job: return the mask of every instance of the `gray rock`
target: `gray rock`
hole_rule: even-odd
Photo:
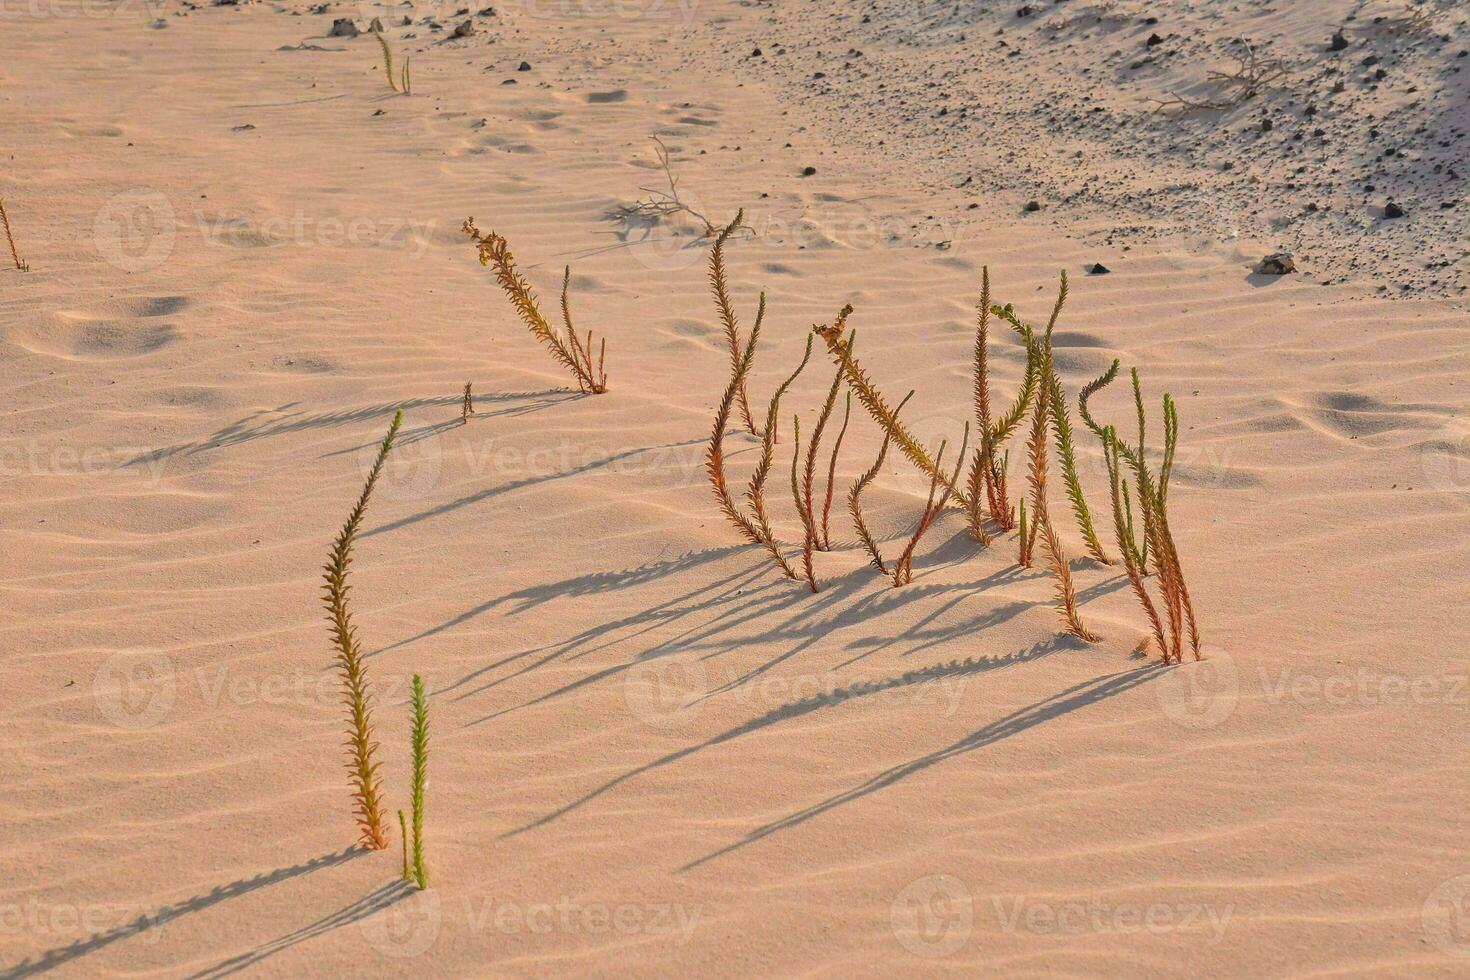
[[[351,38],[357,37],[361,33],[355,22],[350,18],[339,18],[334,20],[332,27],[328,32],[328,36]]]

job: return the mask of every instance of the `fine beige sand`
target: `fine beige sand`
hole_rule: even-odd
[[[1430,2],[1431,36],[1385,41],[1386,3],[1046,4],[1018,19],[1016,6],[529,0],[458,14],[456,8],[4,0],[0,186],[27,272],[0,269],[0,648],[5,674],[0,720],[0,976],[1464,976],[1470,973],[1470,354],[1464,192],[1464,9]],[[1002,302],[1043,321],[1063,267],[1073,288],[1055,343],[1070,393],[1117,358],[1140,370],[1158,444],[1160,394],[1172,391],[1183,423],[1171,518],[1204,631],[1204,661],[1163,668],[1121,571],[1086,560],[1056,479],[1052,505],[1097,645],[1062,637],[1045,568],[1019,569],[1013,533],[981,548],[950,507],[918,548],[913,584],[896,590],[864,564],[839,499],[878,448],[879,430],[854,406],[819,595],[783,578],[716,513],[701,459],[728,368],[696,224],[615,222],[607,214],[663,185],[651,135],[666,143],[686,202],[720,221],[744,206],[751,232],[730,246],[731,284],[747,328],[761,289],[770,303],[750,390],[758,410],[798,359],[808,330],[851,302],[863,362],[927,443],[956,438],[969,412],[969,360],[982,265]],[[1279,93],[1202,122],[1163,122],[1144,100],[1226,66],[1232,37],[1272,42],[1314,93],[1332,84],[1313,61],[1344,26],[1351,112],[1322,111],[1344,133],[1373,111],[1417,146],[1312,150],[1353,177],[1307,176],[1208,140],[1293,109]],[[392,840],[387,852],[357,851],[343,764],[343,715],[319,593],[321,566],[395,409],[405,425],[358,542],[352,598],[373,681]],[[580,397],[522,326],[459,228],[467,215],[505,235],[549,310],[569,262],[574,316],[609,339],[607,395]],[[396,812],[408,804],[408,679],[419,672],[430,690],[429,891],[400,885]],[[901,549],[929,488],[895,453],[866,499],[888,551]],[[374,39],[327,37],[332,20],[380,15],[414,75],[411,98],[389,93]],[[1066,66],[1118,115],[1105,127],[1038,108]],[[1088,59],[1117,66],[1188,37],[1157,81],[1110,89]],[[811,426],[834,369],[817,354],[782,406]],[[1089,436],[1079,462],[1094,511],[1106,511],[1102,457]],[[1367,76],[1373,52],[1414,72],[1417,99]],[[997,330],[997,389],[1009,399],[1025,357]],[[780,456],[770,502],[785,541],[798,534]],[[1128,431],[1134,406],[1119,382],[1094,407]],[[1257,276],[1254,263],[1282,247],[1297,252],[1299,275]],[[730,435],[731,478],[743,485],[759,444]],[[1326,215],[1306,231],[1273,222],[1317,199]],[[469,381],[478,414],[459,424],[460,389]],[[1388,190],[1408,215],[1382,219]]]

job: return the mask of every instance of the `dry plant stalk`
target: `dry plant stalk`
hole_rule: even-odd
[[[736,505],[729,490],[725,474],[723,441],[735,400],[750,370],[765,311],[765,300],[762,294],[754,326],[743,351],[733,368],[731,378],[717,411],[709,445],[706,451],[706,468],[722,512],[751,543],[763,544],[767,543],[756,522],[744,515]],[[758,488],[763,484],[768,467],[758,466],[752,486]],[[778,562],[789,577],[795,577],[795,573],[778,556]]]
[[[894,588],[912,583],[912,556],[920,540],[929,529],[948,501],[952,486],[958,481],[967,451],[970,429],[967,421],[962,443],[952,475],[936,502],[936,493],[943,480],[943,471],[937,476],[931,476],[929,492],[925,507],[914,532],[895,565],[893,577]],[[941,467],[947,442],[942,441],[935,457],[936,465]]]
[[[830,524],[830,513],[834,495],[836,467],[842,443],[850,422],[852,393],[849,389],[846,394],[844,417],[830,456],[827,477],[827,485],[821,522],[822,532],[821,551],[831,551]]]
[[[1408,2],[1400,14],[1395,17],[1386,19],[1378,25],[1380,31],[1390,36],[1402,36],[1428,33],[1436,26],[1430,10],[1427,6],[1418,6]]]
[[[1232,56],[1237,60],[1237,69],[1228,72],[1210,71],[1207,79],[1223,92],[1219,97],[1212,99],[1191,99],[1171,91],[1169,99],[1150,99],[1160,111],[1176,107],[1182,111],[1223,110],[1234,108],[1283,81],[1290,75],[1285,63],[1281,58],[1264,58],[1258,55],[1254,47],[1243,38],[1236,38],[1244,50]]]
[[[1060,388],[1055,378],[1052,341],[1054,329],[1068,294],[1067,277],[1063,271],[1057,300],[1044,334],[1031,340],[1034,360],[1038,367],[1036,403],[1028,446],[1030,469],[1028,480],[1031,490],[1032,525],[1027,535],[1027,544],[1033,549],[1038,538],[1043,543],[1056,590],[1059,608],[1068,632],[1087,642],[1096,642],[1099,638],[1082,623],[1076,605],[1075,589],[1066,555],[1050,518],[1047,496],[1048,454],[1047,430],[1055,428],[1058,413],[1052,403]],[[1029,564],[1030,551],[1023,553],[1023,564]]]
[[[605,338],[601,341],[599,357],[595,366],[592,360],[593,334],[589,331],[584,342],[577,334],[571,319],[568,298],[570,268],[565,268],[561,297],[562,310],[567,339],[563,340],[544,317],[529,284],[516,268],[514,258],[505,239],[494,232],[483,236],[470,217],[464,222],[463,230],[476,244],[481,265],[494,267],[498,281],[522,320],[537,339],[547,346],[555,360],[572,373],[582,393],[602,394],[607,391],[605,367]]]
[[[19,271],[25,272],[30,270],[28,263],[22,260],[18,253],[7,212],[4,206],[4,200],[0,197],[0,221],[3,225],[15,268]]]
[[[462,424],[467,422],[469,417],[475,413],[473,402],[472,386],[472,382],[466,382],[463,390],[462,401]]]
[[[762,450],[760,460],[745,493],[745,497],[755,518],[755,524],[761,535],[761,540],[778,565],[792,578],[796,577],[783,557],[770,525],[764,499],[764,487],[774,461],[774,449],[779,426],[779,408],[780,400],[804,369],[810,359],[812,347],[811,338],[808,338],[805,351],[797,367],[776,390],[769,403],[762,438]],[[764,312],[764,296],[762,295],[758,311],[758,322]]]
[[[817,521],[814,497],[817,457],[822,436],[834,408],[837,395],[842,385],[845,364],[840,364],[833,379],[829,392],[812,433],[811,443],[808,447],[802,486],[802,493],[797,502],[804,524],[809,525],[813,546],[818,550],[827,550],[829,546],[825,543],[830,507],[833,491],[832,481],[842,434],[838,436],[829,463],[828,483],[821,522]],[[842,430],[845,434],[847,421],[845,417]],[[848,347],[849,357],[853,346],[851,342]],[[848,409],[850,413],[850,392]]]
[[[1184,632],[1188,632],[1189,644],[1195,660],[1201,659],[1199,632],[1191,599],[1169,523],[1167,508],[1167,493],[1179,436],[1177,407],[1168,392],[1163,395],[1164,447],[1158,474],[1149,469],[1144,442],[1145,416],[1137,369],[1132,374],[1139,425],[1139,446],[1135,449],[1122,442],[1111,425],[1101,429],[1085,414],[1089,426],[1102,437],[1112,496],[1115,532],[1133,590],[1144,608],[1165,663],[1182,663]],[[1120,477],[1124,462],[1134,472],[1144,543],[1136,544],[1127,482]],[[1146,557],[1151,550],[1164,617],[1160,617],[1141,580],[1147,572]],[[1107,383],[1100,378],[1093,392]],[[1116,377],[1115,369],[1104,378]]]
[[[411,740],[412,754],[412,773],[411,796],[412,822],[411,871],[414,882],[421,891],[429,886],[424,854],[423,828],[425,809],[425,790],[427,779],[428,739],[428,711],[423,683],[420,675],[414,674],[412,680],[413,723]]]
[[[411,866],[409,856],[409,841],[410,837],[404,812],[400,808],[397,812],[400,825],[400,829],[402,849],[402,862],[401,879],[406,882],[412,882]]]
[[[1097,535],[1081,484],[1076,465],[1076,456],[1070,419],[1063,390],[1054,369],[1049,364],[1051,409],[1052,422],[1056,444],[1068,495],[1078,527],[1084,538],[1089,552],[1093,558],[1103,565],[1112,564]]]
[[[1029,535],[1029,526],[1027,521],[1026,504],[1025,498],[1023,496],[1020,501],[1020,507],[1018,544],[1019,550],[1017,562],[1022,567],[1030,567],[1032,550]]]
[[[940,481],[955,499],[967,510],[973,509],[973,500],[967,492],[959,487],[957,480],[946,473],[898,420],[879,391],[858,362],[848,355],[849,340],[843,336],[847,320],[854,310],[850,304],[841,310],[833,324],[813,327],[814,331],[824,342],[835,363],[844,365],[848,384],[873,419],[892,439],[906,458],[928,475]]]
[[[714,298],[717,311],[726,336],[733,371],[740,358],[741,344],[738,320],[729,296],[724,260],[724,247],[731,235],[740,228],[743,220],[743,208],[715,238],[712,250],[708,278]],[[750,409],[745,382],[743,378],[736,394],[737,401],[743,423],[751,434],[758,437],[762,434],[755,427]]]
[[[798,481],[798,466],[801,456],[800,429],[800,416],[793,416],[794,445],[791,472],[791,491],[803,528],[803,541],[802,550],[803,570],[811,591],[815,593],[821,591],[815,576],[813,560],[816,543],[816,529],[810,505],[810,488],[808,483],[807,492],[804,496]]]
[[[646,187],[640,188],[649,198],[636,201],[633,205],[620,205],[610,210],[609,217],[627,222],[631,219],[637,219],[652,224],[666,217],[681,213],[687,214],[696,219],[705,227],[704,238],[713,238],[718,230],[706,216],[681,198],[678,188],[678,179],[672,170],[670,154],[662,140],[657,135],[650,137],[656,145],[655,153],[668,186],[667,190]]]
[[[1067,492],[1079,530],[1082,534],[1092,557],[1103,564],[1111,564],[1096,533],[1077,469],[1071,422],[1064,393],[1055,370],[1050,340],[1067,293],[1066,275],[1063,271],[1061,290],[1047,327],[1045,344],[1035,343],[1035,330],[1018,318],[1011,307],[993,307],[992,311],[1012,325],[1026,345],[1028,352],[1028,389],[1045,379],[1049,408],[1049,423],[1053,431]],[[1039,515],[1033,505],[1031,517],[1033,523],[1022,536],[1022,564],[1030,566],[1030,547],[1034,546]],[[1084,388],[1079,404],[1086,417],[1086,400],[1102,379]],[[1017,404],[1022,409],[1029,392],[1024,390]],[[1046,361],[1044,365],[1037,361],[1044,349]]]
[[[371,689],[367,678],[361,649],[348,606],[348,573],[353,559],[352,550],[371,495],[402,422],[402,410],[396,414],[382,443],[357,502],[334,542],[324,573],[324,599],[336,653],[336,665],[343,682],[345,704],[349,713],[347,766],[353,791],[354,813],[360,832],[359,843],[370,849],[382,849],[388,845],[381,808],[381,781],[378,774],[379,762],[374,758],[378,745],[373,733]]]
[[[766,300],[763,292],[759,299],[756,317],[747,343],[732,367],[732,373],[716,415],[710,442],[706,452],[706,469],[722,513],[748,541],[764,546],[784,576],[794,579],[800,577],[782,552],[771,527],[764,499],[764,488],[774,462],[774,446],[779,423],[779,401],[808,363],[812,349],[812,338],[808,337],[804,355],[794,372],[777,388],[769,403],[760,459],[745,492],[745,499],[750,509],[749,516],[737,506],[728,487],[722,443],[739,393],[743,389],[752,365],[759,335],[766,311]]]
[[[391,49],[382,32],[381,23],[374,17],[371,32],[380,45],[383,57],[386,77],[392,91],[407,95],[411,94],[409,75],[409,60],[406,56],[399,78],[396,82],[393,71],[393,61]]]
[[[989,363],[988,323],[992,312],[988,266],[982,269],[982,292],[977,314],[977,328],[974,352],[973,385],[976,422],[981,441],[971,464],[967,487],[971,499],[968,510],[970,535],[982,544],[991,540],[984,528],[980,502],[983,496],[990,518],[1006,530],[1016,527],[1016,516],[1008,497],[1006,455],[998,456],[1005,441],[1018,429],[1033,396],[1035,387],[1035,368],[1028,343],[1028,360],[1021,390],[1012,406],[1001,419],[993,421],[989,380]],[[1023,340],[1028,334],[1029,328],[1022,328]]]
[[[851,487],[848,494],[849,510],[860,542],[869,555],[872,562],[881,573],[887,575],[889,571],[883,559],[878,545],[867,526],[861,510],[860,498],[863,491],[878,476],[884,463],[892,435],[886,430],[875,463]],[[895,420],[914,393],[912,389],[899,404],[893,413]]]
[[[1156,608],[1143,582],[1144,571],[1134,544],[1131,514],[1125,518],[1126,484],[1120,484],[1120,466],[1117,438],[1113,426],[1107,426],[1103,431],[1104,454],[1109,476],[1115,532],[1125,571],[1133,591],[1148,617],[1155,641],[1166,663],[1171,662],[1171,648]]]

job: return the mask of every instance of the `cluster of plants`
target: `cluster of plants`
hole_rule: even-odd
[[[710,256],[709,281],[730,352],[730,378],[719,405],[706,454],[706,467],[720,511],[746,540],[765,549],[782,575],[820,591],[812,554],[833,548],[829,522],[840,447],[848,428],[853,395],[884,434],[877,458],[848,490],[848,507],[856,540],[895,588],[911,583],[914,549],[945,507],[953,505],[964,511],[970,536],[980,544],[992,544],[998,534],[1017,531],[1017,564],[1032,567],[1038,548],[1054,582],[1057,606],[1065,631],[1089,643],[1100,639],[1081,619],[1069,560],[1051,513],[1049,480],[1053,450],[1074,521],[1092,560],[1113,565],[1098,532],[1080,479],[1068,397],[1054,367],[1053,336],[1068,295],[1065,271],[1049,318],[1042,329],[1022,320],[1011,305],[993,304],[988,269],[984,269],[973,352],[973,421],[966,421],[957,452],[947,461],[948,440],[932,451],[917,439],[899,417],[913,390],[893,406],[857,359],[851,306],[844,307],[830,324],[814,325],[799,363],[770,397],[763,428],[755,426],[749,405],[749,378],[767,306],[762,292],[749,334],[742,335],[728,291],[724,246],[743,220],[739,214],[715,239]],[[1139,426],[1136,445],[1120,438],[1115,427],[1098,425],[1088,410],[1088,399],[1117,378],[1117,360],[1078,394],[1077,411],[1087,428],[1100,440],[1107,466],[1114,539],[1133,591],[1148,618],[1153,638],[1165,663],[1182,663],[1185,641],[1195,660],[1200,658],[1199,635],[1192,603],[1169,522],[1167,492],[1179,435],[1176,405],[1167,393],[1163,397],[1163,450],[1158,468],[1151,467],[1146,447],[1146,412],[1137,370],[1131,372]],[[784,544],[774,533],[765,494],[780,426],[780,401],[811,359],[814,337],[824,345],[836,373],[802,454],[800,416],[792,416],[791,494],[801,528],[800,543]],[[929,494],[898,557],[886,558],[863,516],[860,498],[881,472],[891,446],[929,478]],[[989,334],[992,322],[1003,323],[1017,335],[1026,352],[1026,366],[1019,390],[998,415],[991,390]],[[731,493],[725,456],[726,431],[737,411],[743,428],[761,440],[761,453],[740,502]],[[826,466],[826,486],[818,508],[816,490],[820,444],[844,386],[847,406]],[[1025,488],[1011,489],[1009,441],[1024,430]]]
[[[1044,329],[1022,320],[1012,306],[992,303],[989,269],[983,270],[972,359],[973,419],[965,422],[957,450],[948,460],[948,439],[930,452],[899,418],[914,390],[892,405],[856,357],[856,330],[848,326],[854,310],[846,305],[830,323],[812,327],[799,362],[771,394],[760,426],[750,407],[749,380],[768,307],[762,291],[748,334],[742,330],[729,289],[725,249],[744,221],[742,212],[712,236],[708,280],[728,350],[730,375],[715,415],[704,462],[720,512],[750,544],[763,548],[782,575],[821,591],[813,555],[834,549],[831,521],[841,449],[851,422],[854,397],[883,433],[877,457],[847,490],[847,508],[857,543],[896,589],[912,583],[915,549],[948,505],[963,511],[970,537],[983,546],[1014,530],[1019,566],[1033,567],[1038,545],[1053,582],[1064,631],[1090,643],[1100,639],[1081,619],[1067,554],[1052,517],[1049,479],[1054,451],[1073,520],[1091,558],[1107,566],[1115,563],[1099,536],[1080,478],[1068,397],[1054,366],[1053,337],[1069,292],[1065,271]],[[1169,519],[1168,490],[1180,434],[1176,404],[1163,394],[1163,443],[1157,467],[1149,463],[1145,402],[1137,369],[1130,372],[1138,424],[1136,443],[1094,419],[1088,401],[1119,376],[1117,359],[1103,375],[1081,388],[1076,413],[1102,445],[1117,558],[1149,622],[1151,637],[1166,664],[1182,663],[1186,647],[1199,660],[1200,634]],[[353,546],[375,486],[403,420],[399,410],[388,429],[355,505],[333,544],[325,570],[324,596],[347,712],[347,763],[360,845],[373,850],[388,847],[370,681],[348,603]],[[592,332],[580,338],[573,326],[568,298],[570,268],[564,271],[561,302],[564,333],[551,327],[501,235],[482,234],[469,218],[463,226],[521,318],[587,395],[606,392],[605,340],[594,364]],[[834,375],[803,444],[801,416],[791,415],[790,496],[801,528],[799,543],[789,545],[776,535],[766,495],[780,440],[782,399],[809,364],[818,340],[832,360]],[[862,513],[862,493],[879,478],[892,446],[930,480],[927,498],[898,556],[886,556]],[[428,751],[428,706],[421,678],[413,675],[411,815],[398,810],[405,880],[427,888],[423,828]],[[991,322],[1005,323],[1025,347],[1026,365],[1019,389],[998,414],[990,380]],[[724,443],[733,424],[761,441],[756,464],[738,500],[729,482]],[[1009,442],[1024,430],[1025,488],[1012,490]],[[841,395],[844,415],[823,461],[822,447]],[[461,396],[461,423],[474,414],[472,385],[466,382]]]

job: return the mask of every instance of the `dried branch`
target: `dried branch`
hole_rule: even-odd
[[[1210,71],[1206,79],[1220,92],[1216,97],[1208,99],[1193,99],[1172,90],[1168,99],[1150,99],[1160,111],[1177,108],[1183,112],[1232,109],[1283,82],[1290,74],[1285,62],[1279,58],[1260,56],[1252,45],[1242,37],[1236,40],[1243,50],[1233,54],[1238,66],[1234,71]]]
[[[618,205],[609,211],[609,217],[626,222],[638,220],[651,224],[680,213],[687,214],[699,222],[704,229],[703,239],[713,238],[719,230],[707,216],[692,206],[680,196],[677,177],[672,170],[670,153],[661,139],[657,135],[650,137],[656,145],[655,153],[668,186],[664,189],[643,187],[638,188],[649,197],[635,201],[633,205]]]
[[[19,255],[13,236],[9,218],[4,206],[3,198],[0,198],[0,221],[3,225],[15,267],[19,271],[29,271],[30,267],[27,262],[23,261]]]

